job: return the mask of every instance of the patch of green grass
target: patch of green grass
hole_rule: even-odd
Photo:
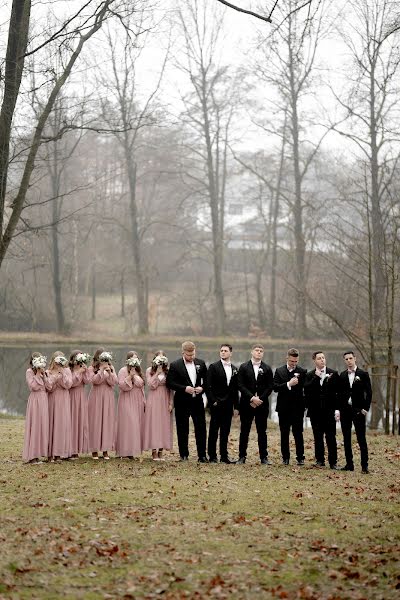
[[[60,464],[24,465],[20,459],[24,420],[9,419],[0,421],[0,539],[1,547],[0,564],[1,598],[32,599],[83,598],[88,600],[102,598],[224,598],[393,599],[398,597],[400,548],[398,503],[400,488],[398,439],[380,434],[368,434],[371,457],[371,475],[362,477],[358,465],[354,473],[312,469],[312,434],[306,430],[306,467],[282,466],[279,457],[279,431],[273,424],[269,431],[269,447],[274,466],[262,467],[257,460],[256,431],[252,430],[248,462],[244,465],[200,465],[195,461],[194,441],[191,437],[191,461],[179,464],[176,454],[168,454],[166,463],[154,463],[146,453],[142,460],[93,461],[88,457]],[[234,457],[237,448],[238,426],[236,421],[232,431],[230,452]]]

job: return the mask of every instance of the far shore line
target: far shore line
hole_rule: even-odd
[[[169,348],[179,348],[182,341],[189,339],[195,342],[200,348],[212,349],[224,343],[229,343],[237,349],[247,349],[253,344],[258,342],[264,345],[265,349],[275,349],[279,350],[283,347],[298,347],[313,350],[317,348],[337,350],[350,349],[351,345],[347,340],[315,338],[311,339],[298,339],[272,338],[261,334],[259,337],[237,337],[229,335],[225,336],[199,336],[191,334],[169,335],[145,335],[135,336],[129,335],[125,337],[108,335],[101,336],[97,334],[92,336],[91,335],[79,336],[75,334],[65,335],[49,332],[44,333],[34,332],[18,332],[0,331],[0,345],[4,347],[21,347],[34,344],[79,346],[108,345],[124,347],[133,345],[154,348],[164,347]],[[400,350],[400,345],[395,347],[395,351]]]

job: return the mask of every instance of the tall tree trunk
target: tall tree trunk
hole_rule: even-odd
[[[24,63],[24,59],[28,42],[31,5],[31,0],[13,0],[12,5],[4,74],[4,87],[3,98],[0,115],[0,249],[3,242],[4,217],[9,157],[9,150],[11,138],[11,127],[20,87]]]
[[[148,307],[146,299],[146,284],[142,262],[141,247],[141,240],[139,226],[136,193],[136,165],[133,159],[128,141],[127,139],[124,144],[124,148],[128,178],[129,186],[129,195],[131,223],[131,241],[133,254],[136,283],[136,295],[138,318],[138,333],[143,334],[147,334],[149,330],[148,315]]]
[[[55,304],[57,328],[57,332],[62,333],[65,331],[65,322],[62,301],[62,288],[61,275],[60,258],[58,232],[59,210],[59,202],[55,199],[52,204],[52,214],[53,224],[51,229],[52,237],[52,247],[53,269],[53,287]]]

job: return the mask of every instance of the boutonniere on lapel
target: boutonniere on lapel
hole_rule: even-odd
[[[334,373],[329,373],[328,375],[327,373],[324,379],[324,381],[329,381],[331,378],[333,374]]]
[[[261,376],[264,372],[262,368],[260,367],[258,370],[258,374],[261,374]]]
[[[196,364],[196,366],[195,364],[196,368],[197,374],[200,370],[201,365]]]
[[[357,374],[354,379],[355,383],[357,381],[360,381],[360,378]]]
[[[238,370],[236,369],[232,369],[232,376],[233,376],[238,374]]]

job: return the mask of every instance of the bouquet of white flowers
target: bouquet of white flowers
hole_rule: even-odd
[[[40,355],[42,356],[40,356],[33,358],[32,362],[32,366],[36,369],[44,369],[46,368],[47,360],[46,356]]]
[[[159,355],[154,358],[153,363],[156,367],[160,366],[164,366],[168,365],[168,359],[166,356],[162,355]]]
[[[91,360],[91,356],[89,354],[85,353],[78,353],[75,357],[74,361],[76,365],[77,364],[81,364],[79,365],[85,364],[87,365],[90,361]]]
[[[106,362],[111,363],[113,359],[112,353],[105,351],[100,354],[99,359],[100,362]]]
[[[57,356],[54,360],[55,363],[64,367],[65,366],[68,364],[68,360],[63,356]]]
[[[126,360],[126,365],[132,367],[137,368],[135,367],[140,367],[141,364],[141,360],[137,357],[131,357]]]

